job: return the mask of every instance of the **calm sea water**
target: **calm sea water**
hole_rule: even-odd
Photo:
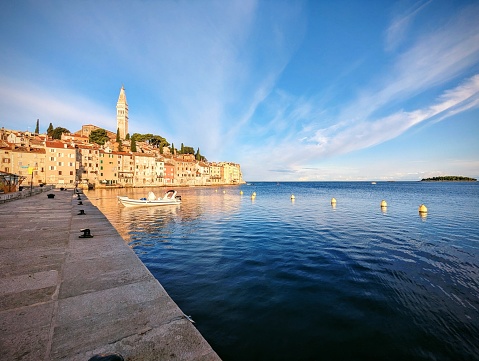
[[[256,183],[239,187],[177,188],[183,199],[181,206],[145,208],[124,208],[116,203],[116,196],[122,194],[138,198],[147,194],[146,189],[98,190],[89,192],[88,196],[106,215],[183,311],[195,320],[197,327],[223,360],[479,360],[479,183],[379,182],[375,185],[361,182],[319,182],[315,183]],[[417,209],[422,202],[428,207],[427,217],[421,217]],[[388,204],[387,210],[381,210],[380,203],[383,198]],[[330,205],[331,197],[337,198],[336,208]],[[258,194],[253,201],[250,197],[253,191]],[[294,202],[289,199],[292,193],[296,198]]]

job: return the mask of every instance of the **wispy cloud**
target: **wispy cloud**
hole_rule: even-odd
[[[389,51],[395,50],[405,38],[409,28],[414,19],[419,13],[420,11],[432,2],[432,0],[425,0],[415,2],[412,6],[407,9],[399,14],[395,15],[389,27],[386,32],[386,50]]]
[[[19,80],[0,76],[0,95],[3,117],[6,117],[8,113],[12,115],[17,119],[24,119],[20,122],[16,121],[19,130],[27,130],[29,125],[32,129],[35,124],[36,119],[40,118],[41,130],[45,131],[50,121],[54,127],[60,126],[65,127],[73,132],[80,129],[82,124],[87,124],[92,123],[109,129],[111,124],[115,122],[115,110],[99,105],[88,98],[80,94],[69,92],[59,89],[55,92],[47,91],[39,85],[30,83],[17,81]],[[8,118],[1,121],[11,121]]]
[[[293,115],[307,109],[308,115],[301,121],[302,127],[279,142],[274,144],[268,143],[256,150],[249,148],[244,150],[250,158],[267,160],[265,153],[269,154],[269,163],[272,169],[292,169],[298,174],[304,171],[304,164],[318,164],[329,158],[374,146],[386,142],[399,136],[408,130],[420,124],[430,124],[479,106],[479,75],[465,76],[479,61],[479,24],[476,20],[479,16],[479,6],[474,6],[466,9],[450,19],[448,23],[440,28],[420,36],[412,46],[399,55],[391,68],[384,70],[348,104],[343,104],[339,114],[328,114],[327,108],[318,108],[315,97],[301,103],[289,98],[289,103],[298,108],[298,112],[292,111],[284,112],[284,103],[279,123],[284,122],[291,124],[290,130],[294,129],[297,120]],[[407,102],[420,94],[423,99],[430,99],[425,106],[412,106]],[[439,96],[433,95],[454,81],[456,85],[442,91]],[[256,168],[254,172],[265,172]],[[254,167],[254,161],[249,165]],[[275,160],[271,165],[271,159]]]
[[[356,150],[373,146],[394,138],[400,135],[412,127],[429,120],[445,119],[447,116],[479,106],[479,75],[475,75],[460,85],[452,89],[446,91],[439,97],[435,103],[427,107],[411,111],[402,111],[396,112],[390,115],[373,121],[364,119],[353,124],[349,125],[344,124],[340,127],[334,126],[329,128],[318,130],[316,133],[309,141],[315,143],[307,146],[308,151],[314,152],[315,156],[323,156],[347,153]]]

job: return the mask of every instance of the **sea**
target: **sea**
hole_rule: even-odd
[[[185,314],[190,315],[199,331],[223,360],[479,360],[479,182],[256,182],[238,186],[176,187],[183,204],[176,206],[125,208],[116,201],[119,194],[141,199],[151,190],[160,196],[165,188],[143,188],[87,191],[88,198],[101,210]],[[427,206],[427,213],[418,213],[420,204]],[[383,199],[388,207],[380,206]]]

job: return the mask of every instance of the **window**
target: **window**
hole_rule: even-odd
[[[62,171],[58,171],[58,174],[61,175],[62,175]]]
[[[70,175],[73,175],[73,171],[70,171]]]

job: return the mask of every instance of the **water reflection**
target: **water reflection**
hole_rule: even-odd
[[[472,355],[477,355],[479,307],[478,222],[479,199],[477,191],[465,196],[451,188],[451,195],[445,198],[448,185],[442,185],[440,192],[430,185],[425,193],[423,184],[379,184],[373,187],[356,183],[333,184],[325,183],[265,184],[235,188],[178,188],[183,202],[180,206],[126,209],[116,203],[116,195],[129,193],[133,197],[143,197],[148,190],[97,191],[92,196],[117,229],[124,228],[141,259],[185,312],[193,315],[200,330],[222,357],[229,360],[262,359],[316,359],[319,353],[329,360],[358,359],[473,359]],[[434,212],[427,222],[420,222],[415,205],[419,192]],[[464,203],[458,194],[472,203],[471,208],[452,209],[447,202]],[[393,205],[389,210],[376,208],[383,197]],[[330,200],[333,194],[341,202],[337,212]],[[347,350],[368,350],[363,354],[350,354]],[[249,195],[254,191],[259,195],[254,200]],[[295,204],[289,199],[293,192],[296,196]],[[238,193],[244,188],[244,198]]]

